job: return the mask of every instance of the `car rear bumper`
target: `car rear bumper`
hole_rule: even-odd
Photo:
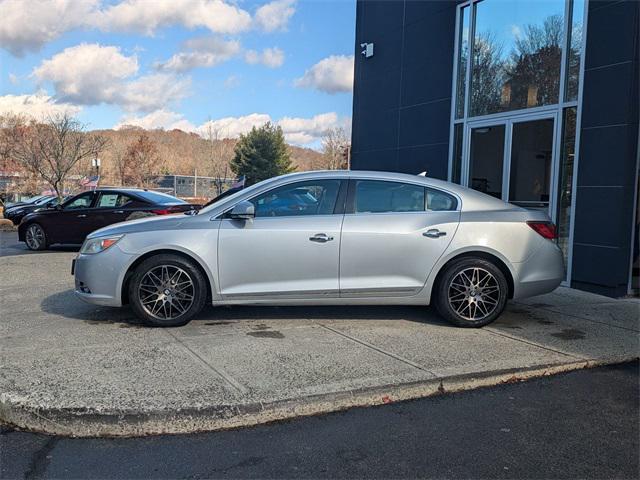
[[[121,290],[125,273],[133,260],[134,256],[124,252],[116,245],[100,253],[88,255],[79,254],[74,261],[73,272],[75,279],[75,294],[84,301],[92,304],[117,307],[122,305]]]
[[[519,299],[548,293],[556,289],[564,279],[565,273],[562,253],[559,247],[553,242],[545,240],[542,246],[530,257],[525,262],[513,264],[515,270],[514,281],[514,299]]]

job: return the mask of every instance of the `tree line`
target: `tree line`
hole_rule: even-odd
[[[102,157],[100,173],[107,178],[109,184],[153,188],[158,175],[197,173],[215,178],[219,194],[226,187],[228,178],[244,176],[248,185],[271,177],[299,170],[347,168],[346,156],[349,140],[343,128],[334,128],[327,131],[322,140],[322,153],[287,145],[283,130],[270,122],[255,128],[236,139],[226,139],[224,133],[209,126],[200,135],[177,131],[148,131],[133,126],[118,130],[88,131],[86,125],[70,115],[51,116],[40,122],[19,115],[5,114],[0,116],[0,172],[22,172],[28,174],[36,183],[46,183],[60,198],[73,188],[72,176],[86,176],[96,172],[91,168],[91,160]],[[178,147],[171,145],[174,158],[168,160],[167,136],[170,142],[177,139]]]

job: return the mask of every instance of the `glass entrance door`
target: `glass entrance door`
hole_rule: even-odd
[[[477,190],[525,208],[542,209],[552,215],[552,198],[553,186],[555,131],[556,125],[555,114],[541,117],[530,117],[515,119],[506,119],[499,123],[485,123],[470,122],[468,131],[467,166],[467,185]]]

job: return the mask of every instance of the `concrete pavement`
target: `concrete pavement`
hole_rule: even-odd
[[[140,327],[130,310],[86,305],[73,297],[73,280],[69,273],[73,251],[60,250],[32,255],[5,239],[0,257],[0,418],[17,426],[56,434],[81,436],[189,432],[241,426],[359,406],[371,405],[488,385],[637,357],[640,304],[636,299],[616,300],[567,289],[511,305],[497,323],[479,330],[457,329],[442,321],[432,309],[408,307],[348,307],[280,308],[260,307],[208,308],[188,326],[176,329],[152,329]]]
[[[76,439],[5,430],[0,432],[0,479],[106,479],[311,478],[389,478],[572,479],[637,479],[639,475],[638,367],[636,363],[589,369],[518,383],[370,408],[353,409],[349,411],[235,430],[186,435],[170,435],[138,438]]]

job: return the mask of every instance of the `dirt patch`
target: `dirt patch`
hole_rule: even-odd
[[[250,336],[258,338],[265,338],[282,339],[286,337],[281,333],[281,332],[273,330],[264,330],[260,331],[248,332],[247,335]]]
[[[562,331],[558,332],[551,333],[551,336],[562,339],[567,341],[584,339],[586,336],[585,332],[578,329],[563,329]]]

